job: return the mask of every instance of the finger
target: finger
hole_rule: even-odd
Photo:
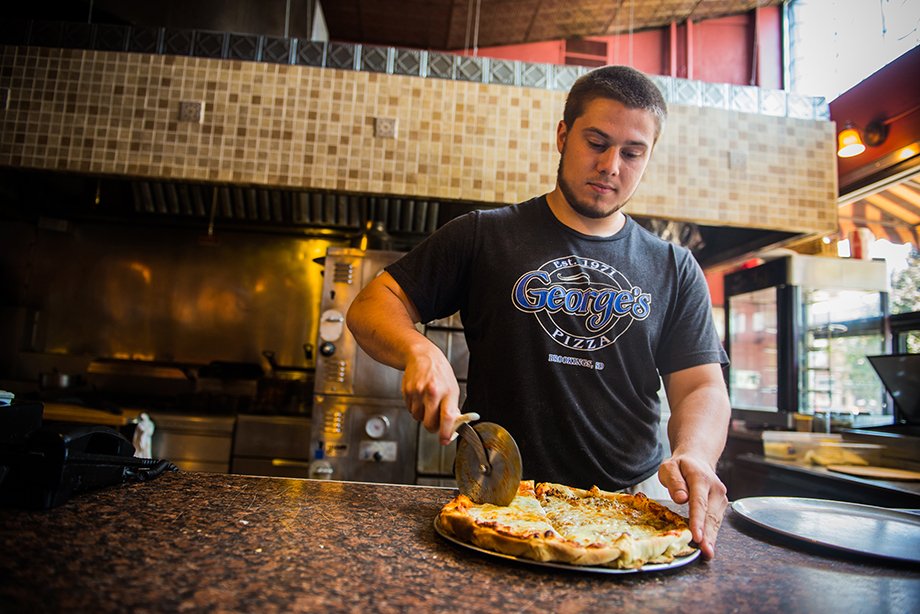
[[[722,520],[715,517],[717,516],[708,512],[706,520],[706,526],[703,539],[699,544],[701,551],[703,557],[708,560],[713,558],[715,554],[715,546],[719,527]]]
[[[405,406],[414,420],[421,422],[423,415],[419,412],[419,408],[416,400],[416,396],[412,391],[408,383],[408,378],[404,376],[401,386],[401,391]]]
[[[704,534],[703,539],[697,542],[703,557],[708,560],[713,558],[715,553],[715,545],[719,528],[721,524],[721,518],[716,514],[709,512],[706,515]]]
[[[439,437],[441,445],[448,445],[453,439],[457,425],[457,420],[460,416],[460,410],[459,410],[456,396],[452,394],[448,394],[440,404],[440,424]]]
[[[679,461],[676,463],[685,494],[685,500],[688,504],[689,516],[689,527],[694,541],[698,544],[703,544],[705,536],[704,532],[705,520],[709,505],[710,483],[706,478],[692,463]]]
[[[434,433],[438,431],[437,407],[438,399],[432,392],[430,386],[426,386],[420,383],[411,384],[408,377],[404,377],[402,386],[404,399],[406,405],[414,419],[422,424],[427,431]]]
[[[440,405],[442,400],[426,395],[424,399],[424,416],[422,422],[426,429],[432,433],[440,433],[439,430],[442,425],[440,418],[441,414]]]
[[[703,542],[698,543],[702,557],[706,560],[711,560],[714,558],[715,554],[714,544],[710,544],[710,543],[704,540]]]
[[[689,491],[686,481],[680,471],[678,463],[670,460],[662,464],[659,469],[659,479],[663,485],[667,488],[673,501],[680,504],[687,502]]]
[[[403,395],[405,406],[415,421],[421,422],[424,417],[424,407],[418,400],[418,398],[404,390]]]
[[[728,501],[725,492],[724,486],[719,482],[711,486],[710,491],[709,504],[705,519],[704,536],[703,541],[700,545],[704,558],[710,559],[714,556],[717,537],[719,531],[724,517],[724,512],[728,505]]]
[[[689,525],[693,540],[698,544],[702,545],[706,543],[704,530],[707,512],[708,512],[708,500],[707,495],[690,486],[689,501]]]

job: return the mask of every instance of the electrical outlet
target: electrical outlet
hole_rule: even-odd
[[[10,88],[4,87],[0,89],[0,110],[8,110],[10,101],[11,93]]]
[[[179,105],[179,121],[183,122],[202,123],[204,115],[204,103],[201,101],[181,101]]]
[[[396,138],[397,134],[397,119],[391,118],[377,117],[375,120],[375,136],[381,138]]]
[[[739,171],[747,170],[747,153],[740,151],[734,150],[728,152],[728,163],[729,169]]]

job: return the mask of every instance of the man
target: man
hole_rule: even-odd
[[[728,362],[713,326],[708,292],[701,270],[688,251],[655,238],[621,211],[640,182],[666,118],[666,104],[656,86],[639,71],[614,65],[585,74],[571,87],[556,137],[561,156],[554,191],[515,206],[474,212],[451,221],[368,285],[357,297],[348,313],[348,325],[361,346],[375,359],[404,371],[403,395],[411,415],[447,444],[458,416],[459,385],[445,356],[414,325],[460,311],[470,352],[465,408],[506,427],[521,448],[525,478],[613,490],[629,488],[657,475],[676,503],[689,502],[691,531],[704,556],[711,558],[727,499],[713,468],[724,446],[730,410],[720,365]],[[662,463],[658,429],[660,414],[658,388],[663,378],[671,411],[668,431],[672,455]]]

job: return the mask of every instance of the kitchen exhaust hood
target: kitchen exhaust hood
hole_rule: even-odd
[[[368,219],[384,222],[388,228],[397,231],[428,234],[437,227],[439,202],[404,198],[367,196],[325,192],[297,191],[247,186],[191,184],[156,181],[138,180],[130,182],[133,213],[145,216],[173,216],[204,219],[213,218],[221,223],[234,222],[261,224],[290,224],[297,227],[330,227],[348,229],[363,228]]]
[[[393,239],[393,248],[407,250],[449,220],[475,209],[502,206],[498,204],[424,199],[387,195],[355,194],[257,186],[195,183],[143,178],[116,178],[43,171],[0,169],[3,187],[0,191],[0,217],[38,222],[43,226],[62,227],[57,221],[89,221],[171,226],[200,226],[203,232],[219,234],[223,230],[332,236],[359,237],[369,222],[381,222]],[[803,235],[767,229],[707,226],[683,221],[634,216],[643,227],[666,240],[689,248],[703,267],[714,266],[761,250],[777,247]]]

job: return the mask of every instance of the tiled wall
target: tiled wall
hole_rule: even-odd
[[[116,52],[4,46],[0,66],[0,88],[8,88],[8,108],[0,111],[0,165],[83,172],[478,201],[489,203],[513,203],[552,189],[558,160],[553,139],[566,94],[560,91],[288,65]],[[801,232],[832,231],[836,225],[836,176],[833,123],[682,105],[671,105],[671,116],[646,177],[628,210],[638,214],[717,225],[750,226]],[[204,101],[203,123],[178,122],[180,101]],[[374,117],[397,118],[397,139],[374,137]]]

